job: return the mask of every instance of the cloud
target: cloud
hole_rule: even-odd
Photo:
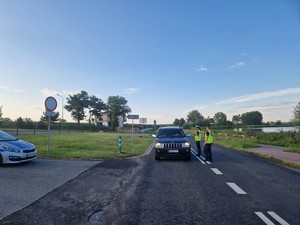
[[[300,94],[300,87],[296,87],[298,88],[289,88],[271,92],[261,92],[247,95],[243,95],[238,97],[227,99],[216,103],[217,105],[224,104],[239,103],[256,100],[274,97],[284,96],[287,95]]]
[[[7,90],[10,89],[6,86],[1,86],[0,84],[0,89],[4,89]]]
[[[248,56],[248,54],[249,53],[245,52],[240,55],[244,56]]]
[[[198,69],[197,71],[200,72],[208,72],[209,71],[208,68],[201,64]]]
[[[139,91],[139,88],[130,88],[126,89],[123,89],[123,92],[124,90],[126,94],[133,94]]]
[[[13,89],[14,92],[17,92],[22,93],[23,91],[24,90],[17,89]]]
[[[219,107],[221,104],[223,108],[227,106],[223,105],[237,104],[241,104],[247,102],[269,98],[286,96],[289,95],[299,95],[300,93],[300,87],[296,87],[298,88],[288,88],[276,91],[262,92],[246,95],[242,95],[237,97],[225,99],[221,101],[217,102],[207,105],[198,105],[193,108],[196,108],[202,110],[210,109],[213,107]],[[280,104],[281,108],[285,104],[278,103],[278,107]],[[237,105],[237,107],[241,107],[241,105]],[[228,107],[232,108],[232,106],[228,106]],[[274,109],[274,104],[272,106]],[[266,104],[265,107],[267,107]]]
[[[24,91],[20,89],[13,89],[6,86],[1,86],[0,84],[0,90],[4,90],[16,92],[21,93]]]
[[[232,69],[239,68],[245,65],[247,63],[243,62],[239,62],[237,63],[232,65],[228,67],[228,69]]]

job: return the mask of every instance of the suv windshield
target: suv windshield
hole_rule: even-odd
[[[185,136],[185,135],[182,129],[160,129],[158,133],[158,137],[161,138],[181,138]]]

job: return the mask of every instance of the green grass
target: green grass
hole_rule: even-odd
[[[215,142],[215,143],[219,144],[225,147],[230,148],[241,150],[243,150],[247,148],[255,148],[260,146],[256,143],[248,141],[244,141],[228,140],[218,140],[216,141]]]
[[[149,136],[140,136],[134,135],[132,140],[131,134],[103,133],[74,133],[70,134],[50,134],[50,150],[48,151],[48,135],[39,134],[35,135],[19,135],[18,138],[25,140],[34,144],[38,152],[38,156],[42,158],[78,159],[97,159],[120,158],[128,157],[142,154],[146,151],[153,141],[153,138]],[[120,135],[122,138],[122,152],[119,154],[118,147],[118,139]]]

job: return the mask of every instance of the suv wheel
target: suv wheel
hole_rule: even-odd
[[[160,160],[160,157],[155,155],[155,160]]]

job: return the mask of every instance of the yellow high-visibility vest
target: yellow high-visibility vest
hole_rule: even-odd
[[[195,135],[195,141],[201,141],[201,131],[199,130],[198,129]]]
[[[207,140],[206,143],[209,144],[213,143],[213,139],[212,132],[209,130],[208,129],[205,135],[205,140]],[[208,136],[207,134],[208,132]]]

